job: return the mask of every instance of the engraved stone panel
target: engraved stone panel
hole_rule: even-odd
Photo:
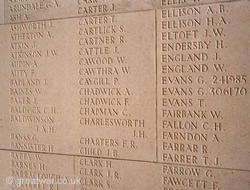
[[[248,75],[249,19],[249,0],[16,0],[0,0],[0,189],[21,190],[104,190],[244,190],[250,189],[249,146],[249,79]],[[24,181],[38,180],[32,185]],[[75,180],[73,184],[68,184],[71,180]],[[40,180],[55,180],[45,182]]]
[[[84,155],[106,157],[125,158],[155,161],[156,149],[156,122],[155,113],[156,97],[155,90],[156,78],[154,74],[156,69],[155,56],[155,52],[153,48],[155,44],[154,39],[155,35],[154,30],[154,11],[145,11],[147,12],[127,13],[98,17],[102,19],[108,18],[107,23],[99,22],[93,25],[88,23],[94,18],[85,18],[79,19],[79,52],[78,81],[79,118],[77,125],[78,141],[78,153]],[[101,29],[104,27],[111,27],[112,33],[102,34]],[[99,32],[92,34],[89,33],[93,27],[100,27]],[[97,38],[98,42],[91,43],[92,38]],[[103,35],[108,44],[101,42]],[[137,39],[141,39],[139,43],[134,43]],[[95,47],[99,48],[92,52]]]
[[[156,118],[151,116],[156,116],[156,96],[155,92],[156,78],[154,74],[156,69],[154,45],[155,47],[154,36],[155,38],[154,26],[155,22],[154,11],[126,13],[118,15],[110,15],[69,19],[64,20],[31,22],[6,25],[9,32],[7,36],[10,56],[7,62],[10,66],[4,70],[9,74],[9,88],[4,87],[6,95],[3,97],[8,98],[7,92],[11,93],[8,101],[2,101],[6,108],[4,114],[10,114],[9,127],[4,128],[2,135],[6,141],[2,144],[4,148],[11,149],[29,151],[67,153],[103,157],[129,158],[155,161],[156,149]],[[35,140],[29,139],[21,144],[21,140],[27,136],[34,136]],[[137,39],[141,39],[141,43],[133,44]],[[70,27],[70,31],[64,29]],[[141,154],[135,154],[139,150]]]
[[[6,149],[12,149],[28,151],[43,152],[54,152],[54,140],[52,135],[56,133],[54,125],[57,113],[55,106],[57,102],[54,101],[56,94],[50,93],[48,91],[49,83],[55,91],[56,87],[52,80],[54,75],[47,71],[56,69],[57,64],[53,64],[57,55],[55,49],[50,49],[54,46],[52,45],[57,39],[53,39],[54,35],[51,31],[53,27],[51,22],[42,21],[44,22],[30,23],[24,23],[20,25],[5,25],[6,35],[5,35],[7,51],[5,55],[8,55],[8,59],[5,62],[5,76],[8,76],[7,81],[2,83],[5,95],[3,101],[4,114],[8,116],[6,124],[1,135],[3,139],[7,140],[0,144]],[[50,137],[51,141],[45,141]]]
[[[155,160],[155,132],[156,134],[155,126],[156,120],[150,116],[156,113],[154,110],[156,97],[155,98],[154,88],[156,81],[154,74],[155,70],[155,53],[152,48],[148,48],[148,45],[154,46],[154,34],[153,30],[154,26],[154,11],[140,13],[130,13],[118,15],[115,18],[119,24],[117,29],[122,33],[119,35],[114,34],[114,44],[109,46],[109,50],[104,57],[98,54],[90,54],[86,52],[85,55],[80,53],[80,65],[79,69],[80,73],[80,112],[80,126],[87,128],[83,132],[80,142],[80,149],[87,145],[93,148],[98,148],[104,146],[106,150],[110,148],[122,155],[117,157],[130,156],[137,159],[146,159]],[[81,66],[81,62],[84,61],[84,65],[89,64],[89,60],[98,58],[105,59],[106,56],[109,56],[112,74],[100,73],[95,73],[96,78],[100,75],[99,79],[108,81],[89,84],[87,81],[82,84],[88,77],[93,77],[89,73],[89,69],[97,70],[99,66],[95,65]],[[98,142],[85,142],[90,137],[107,139],[109,145],[98,145]],[[99,103],[99,101],[105,100],[109,101],[110,96],[115,103]],[[99,108],[108,108],[107,113],[98,113]],[[80,26],[80,30],[89,30],[88,26],[84,27]],[[141,43],[133,44],[139,38],[141,39]],[[135,154],[139,149],[142,154]],[[101,76],[110,75],[106,79]],[[83,50],[84,46],[80,46],[80,51]],[[103,93],[102,90],[108,90],[108,92]],[[101,69],[106,69],[104,64]],[[92,48],[92,43],[88,45]],[[80,43],[82,39],[80,35]],[[81,70],[84,72],[82,76]],[[145,85],[145,80],[148,83]],[[95,130],[96,135],[93,134]],[[108,156],[108,152],[105,154]]]
[[[249,99],[249,95],[247,91],[249,84],[247,80],[248,56],[248,50],[249,43],[245,36],[248,32],[247,2],[235,2],[233,3],[222,3],[197,6],[191,6],[187,8],[173,8],[158,10],[157,15],[158,43],[158,98],[158,131],[158,137],[159,161],[169,163],[241,169],[249,169],[249,165],[245,165],[249,159],[248,150],[249,136],[244,134],[249,134],[248,119],[249,106],[245,101]],[[188,9],[186,11],[189,15],[183,15],[179,13],[183,9]],[[232,53],[237,49],[237,54]],[[239,22],[244,23],[240,25]]]

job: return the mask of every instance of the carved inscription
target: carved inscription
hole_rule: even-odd
[[[226,170],[206,168],[200,167],[192,167],[172,165],[162,165],[162,190],[182,190],[186,189],[199,190],[220,190],[224,189],[227,190],[231,190],[239,188],[239,187],[245,189],[245,181],[247,184],[247,177],[249,176],[249,172],[242,172]],[[240,175],[245,176],[241,184],[235,183]],[[225,184],[225,175],[231,182],[230,186],[227,181]]]
[[[45,59],[55,56],[57,52],[54,50],[42,48],[43,41],[54,38],[51,32],[53,26],[52,22],[43,21],[41,22],[14,24],[9,26],[10,42],[9,50],[10,54],[9,95],[9,104],[10,122],[12,125],[21,127],[25,129],[22,133],[14,132],[10,133],[10,149],[41,152],[53,152],[53,145],[47,145],[39,143],[39,133],[55,133],[54,126],[57,112],[57,108],[48,104],[41,103],[40,98],[45,95],[46,90],[49,84],[49,80],[41,75],[40,69],[46,65]],[[33,134],[24,131],[28,131],[27,125],[33,129]]]
[[[58,0],[43,0],[45,1],[37,0],[10,0],[6,1],[6,12],[8,16],[8,21],[12,23],[21,22],[26,22],[32,20],[29,14],[32,13],[43,11],[46,11],[52,9],[57,9],[59,6]]]
[[[45,154],[24,152],[16,151],[1,151],[1,162],[4,156],[5,158],[5,166],[1,165],[1,171],[5,171],[7,173],[4,173],[5,177],[12,176],[13,181],[10,185],[10,183],[6,184],[2,184],[5,189],[19,190],[28,189],[50,190],[67,189],[74,189],[74,185],[77,181],[74,179],[73,168],[73,157],[62,157],[53,155],[49,155]],[[68,164],[67,170],[62,169],[64,162]],[[60,160],[57,166],[55,164],[54,160]],[[56,167],[60,168],[55,170]],[[30,180],[29,182],[26,180]]]
[[[92,14],[91,15],[111,13],[115,11],[115,4],[110,2],[106,0],[77,0],[78,8],[77,12],[79,16],[80,15],[84,15],[84,16],[88,15]]]
[[[78,163],[76,163],[77,168],[76,169],[77,172],[76,175],[79,176],[81,184],[77,186],[81,186],[84,190],[97,189],[103,189],[107,188],[108,189],[112,189],[113,187],[113,183],[118,183],[121,179],[120,173],[117,171],[113,165],[113,162],[110,160],[97,159],[91,158],[86,158],[82,157],[76,159]]]
[[[0,0],[0,49],[1,78],[0,117],[0,189],[23,190],[104,190],[236,190],[250,190],[249,153],[249,120],[248,35],[249,13],[247,0],[73,0]],[[18,181],[8,182],[8,176],[14,179],[24,179],[55,180],[51,183],[26,183]]]
[[[217,3],[219,4],[162,9],[158,11],[158,48],[159,52],[158,61],[158,68],[159,74],[158,81],[159,85],[158,94],[159,118],[158,125],[160,129],[159,135],[159,157],[161,162],[189,165],[197,165],[217,167],[234,167],[231,165],[226,165],[227,161],[237,166],[233,159],[228,161],[230,155],[234,155],[233,151],[237,151],[242,147],[231,149],[233,152],[224,151],[230,147],[230,143],[239,143],[236,136],[232,141],[228,139],[231,133],[241,130],[247,126],[243,123],[236,124],[237,119],[244,121],[244,117],[238,114],[233,110],[228,111],[240,100],[244,99],[248,96],[247,81],[246,62],[234,58],[230,53],[238,47],[229,42],[234,38],[240,41],[245,48],[248,46],[241,40],[239,35],[240,31],[235,29],[240,14],[234,17],[232,16],[239,10],[241,6]],[[238,55],[244,57],[244,51],[239,51]],[[240,153],[241,157],[244,161],[247,156]],[[236,64],[239,69],[234,69]]]
[[[134,152],[138,149],[144,149],[143,143],[147,141],[148,131],[153,129],[150,125],[154,120],[148,120],[146,116],[150,113],[152,107],[147,102],[146,106],[137,96],[142,93],[136,89],[139,88],[148,92],[148,87],[138,86],[142,81],[143,77],[137,81],[132,79],[137,77],[137,72],[142,62],[140,59],[136,61],[129,50],[134,38],[131,34],[140,28],[132,29],[127,20],[123,21],[122,17],[132,18],[132,14],[124,14],[123,16],[111,15],[89,17],[79,18],[79,60],[78,62],[79,66],[78,75],[79,73],[80,116],[79,123],[81,127],[80,130],[95,130],[95,134],[83,135],[80,141],[80,153],[87,156],[110,157],[119,158],[126,152]],[[138,20],[142,18],[142,14],[134,13],[132,22],[138,23],[142,27]],[[137,113],[141,108],[137,104],[142,106],[149,111],[142,114]],[[150,69],[154,67],[153,62],[148,62]],[[144,46],[139,44],[137,52]],[[143,38],[149,36],[148,32],[146,32]],[[153,141],[153,136],[150,136],[150,141]],[[153,76],[152,69],[149,74]],[[151,154],[152,159],[155,154]],[[152,12],[146,14],[151,15]],[[117,132],[115,135],[114,130]],[[107,131],[102,133],[101,131]]]

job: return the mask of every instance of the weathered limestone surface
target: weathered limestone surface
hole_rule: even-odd
[[[99,190],[105,189],[126,190],[204,190],[246,190],[250,189],[249,158],[249,79],[248,75],[249,53],[249,1],[243,0],[90,0],[68,1],[64,0],[0,0],[0,188],[13,190],[40,189],[56,190],[60,189]],[[61,179],[80,179],[80,184],[18,184],[22,179]]]

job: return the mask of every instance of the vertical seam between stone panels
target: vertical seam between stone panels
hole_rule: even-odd
[[[3,0],[3,24],[6,24],[5,15],[5,0]]]
[[[76,183],[76,179],[75,166],[75,156],[73,156],[73,165],[74,179]],[[74,183],[74,190],[76,190],[76,185],[78,184]]]
[[[158,74],[157,70],[158,72],[157,61],[157,9],[155,9],[155,36],[155,64],[156,68],[155,69],[156,73],[155,77],[156,81],[155,96],[156,94],[156,108],[155,106],[156,112],[156,162],[158,162],[158,100],[157,96],[158,92],[158,87],[157,83],[158,75],[156,74]]]

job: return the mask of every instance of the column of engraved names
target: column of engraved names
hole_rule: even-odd
[[[119,183],[117,184],[121,183],[121,172],[118,172],[113,161],[109,160],[90,158],[83,158],[85,157],[80,158],[76,157],[76,168],[77,174],[75,174],[79,177],[81,184],[76,186],[78,190],[79,189],[84,190],[98,189],[102,189],[104,188],[109,189],[113,189],[114,184]]]
[[[45,152],[53,152],[53,145],[47,145],[39,143],[39,138],[37,133],[48,133],[46,132],[55,133],[54,128],[56,109],[54,106],[44,104],[42,105],[40,100],[46,91],[49,84],[49,81],[38,71],[46,66],[43,58],[48,58],[51,53],[51,50],[46,50],[41,48],[43,40],[51,39],[52,35],[50,31],[52,27],[52,22],[45,22],[40,22],[17,24],[13,24],[9,26],[10,38],[10,47],[9,45],[10,53],[10,74],[9,87],[10,121],[11,125],[10,132],[10,148],[19,150]]]
[[[235,170],[225,170],[218,168],[197,167],[193,166],[183,166],[171,164],[166,164],[161,166],[162,177],[161,179],[162,183],[161,188],[163,190],[182,190],[186,189],[191,190],[197,189],[195,190],[230,190],[241,189],[247,190],[249,182],[249,172],[245,171]]]
[[[237,11],[224,4],[206,5],[164,9],[158,12],[159,24],[159,56],[158,58],[160,75],[158,81],[160,84],[158,105],[161,109],[159,116],[159,133],[160,138],[159,143],[160,150],[159,155],[160,161],[168,163],[185,164],[219,167],[224,166],[221,159],[225,160],[231,154],[224,149],[218,150],[219,146],[227,147],[227,142],[223,142],[228,129],[237,130],[228,124],[226,125],[231,118],[226,116],[227,109],[223,109],[221,104],[230,105],[225,101],[233,102],[239,100],[241,101],[247,93],[246,84],[246,73],[242,72],[243,63],[239,65],[239,74],[230,69],[230,59],[226,59],[222,56],[230,52],[225,50],[229,48],[228,39],[232,39],[233,33],[229,38],[228,36],[233,24],[237,24],[231,22],[230,14]],[[224,155],[219,158],[219,151],[225,151]]]
[[[26,22],[32,20],[32,12],[34,17],[34,13],[36,14],[41,11],[46,11],[60,7],[58,0],[39,1],[35,0],[8,0],[4,3],[6,4],[5,7],[6,21],[11,23],[22,22]]]
[[[79,61],[80,68],[78,73],[81,77],[79,81],[81,88],[79,92],[81,96],[80,103],[81,107],[80,112],[81,116],[80,123],[83,127],[99,126],[100,127],[115,126],[119,125],[125,127],[136,126],[140,127],[144,125],[143,121],[137,120],[131,120],[127,118],[129,115],[127,108],[129,105],[129,99],[132,93],[130,89],[119,86],[120,80],[124,80],[130,73],[130,68],[126,62],[126,57],[119,52],[119,45],[125,44],[124,34],[125,26],[117,24],[117,17],[114,15],[109,15],[107,16],[103,16],[84,18],[79,20],[80,27],[79,32],[80,37],[79,42],[80,47],[79,54],[82,56]],[[116,148],[120,143],[118,139],[106,139],[101,136],[98,138],[94,138],[90,136],[81,139],[80,142],[83,145],[93,145],[97,147],[108,146],[111,150],[107,149],[105,153],[100,148],[81,148],[80,152],[85,155],[102,156],[107,156],[118,157]]]
[[[147,122],[150,128],[152,120],[147,121],[145,116],[150,108],[146,103],[145,106],[139,97],[141,93],[148,92],[149,87],[140,87],[145,89],[142,92],[134,90],[144,81],[141,77],[137,82],[133,77],[139,78],[137,73],[140,69],[133,65],[136,64],[139,68],[142,63],[141,58],[136,61],[133,57],[140,53],[142,45],[140,43],[137,49],[130,46],[140,33],[133,32],[140,29],[143,25],[140,21],[144,14],[132,13],[128,14],[110,15],[79,18],[79,68],[78,72],[79,76],[79,90],[80,116],[79,123],[83,132],[80,138],[80,153],[84,155],[108,157],[121,157],[123,156],[130,157],[137,148],[146,148],[145,140],[147,140],[145,127]],[[139,25],[134,29],[130,23],[131,20]],[[145,113],[140,112],[141,106],[145,108]],[[141,38],[146,38],[148,31]],[[151,76],[151,73],[142,77],[145,77]],[[153,39],[149,42],[153,44]],[[153,62],[149,65],[153,67]],[[135,155],[137,158],[141,155]]]
[[[73,157],[69,156],[63,156],[48,154],[17,151],[1,151],[0,157],[1,155],[0,161],[6,163],[1,165],[1,179],[2,177],[1,187],[6,190],[8,189],[15,190],[33,189],[44,190],[74,190],[74,184],[79,184],[79,180],[74,178],[73,161]]]
[[[39,183],[35,183],[34,179],[39,179],[43,180],[50,179],[59,180],[57,179],[63,178],[59,175],[50,173],[46,171],[48,166],[44,161],[44,155],[40,154],[36,154],[24,152],[8,152],[9,156],[9,176],[12,176],[15,181],[15,183],[11,184],[11,189],[19,190],[26,189],[45,189],[50,188],[51,190],[56,189],[58,189],[58,185],[55,185],[51,184],[51,185]],[[20,180],[33,180],[33,183],[25,183]]]

